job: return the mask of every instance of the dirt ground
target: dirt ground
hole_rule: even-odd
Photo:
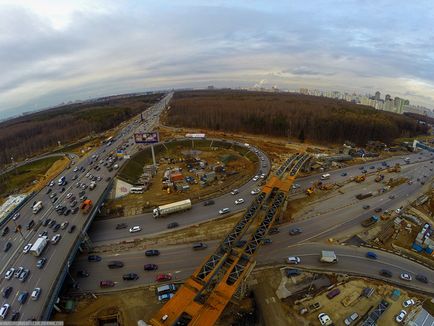
[[[155,295],[155,287],[140,288],[102,295],[98,295],[97,299],[91,298],[84,299],[78,302],[73,313],[55,313],[52,319],[54,321],[64,321],[65,325],[76,326],[99,326],[102,320],[113,319],[117,320],[119,325],[125,326],[136,325],[138,320],[148,320],[163,306],[158,301]]]

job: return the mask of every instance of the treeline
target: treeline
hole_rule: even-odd
[[[373,108],[343,101],[325,98],[285,93],[272,93],[223,90],[221,91],[192,91],[176,92],[167,118],[169,124],[178,127],[202,128],[216,130],[235,132],[241,131],[256,134],[290,137],[325,143],[341,143],[347,139],[362,146],[369,140],[378,140],[388,143],[399,137],[410,137],[426,133],[429,127],[418,123],[413,118],[388,112],[376,110]]]
[[[162,93],[119,99],[111,99],[104,102],[68,105],[23,116],[0,123],[0,166],[11,162],[11,156],[17,162],[33,155],[45,152],[58,146],[58,142],[65,144],[72,142],[89,135],[102,132],[112,128],[124,121],[143,111],[161,98]]]

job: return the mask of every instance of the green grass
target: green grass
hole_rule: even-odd
[[[35,161],[30,163],[19,167],[15,170],[1,176],[0,177],[0,188],[1,190],[0,195],[3,196],[7,195],[24,187],[28,185],[40,176],[45,174],[45,172],[58,160],[62,157],[50,157]]]

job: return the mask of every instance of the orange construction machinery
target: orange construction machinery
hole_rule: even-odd
[[[80,209],[83,214],[87,214],[90,210],[91,209],[93,204],[91,200],[87,199],[88,200],[84,200],[80,207]]]
[[[386,170],[389,172],[395,172],[399,173],[401,170],[400,164],[398,163],[393,167],[391,167]]]
[[[364,175],[361,175],[354,177],[354,181],[358,183],[360,183],[366,180],[366,176]]]
[[[193,274],[176,293],[155,315],[149,322],[152,326],[175,325],[188,325],[193,326],[212,325],[216,322],[226,306],[236,292],[240,285],[249,275],[255,264],[255,256],[264,239],[286,201],[286,197],[299,170],[311,158],[306,154],[296,154],[287,159],[284,163],[262,188],[260,193],[253,200],[242,217],[213,253],[195,270]],[[258,219],[258,226],[252,233],[247,234],[249,227],[254,219]],[[249,239],[241,249],[234,245],[243,237]]]

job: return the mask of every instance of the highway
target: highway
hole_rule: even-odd
[[[60,186],[54,184],[52,192],[59,194],[57,202],[52,204],[49,197],[46,193],[48,186],[40,191],[31,201],[20,209],[20,218],[15,222],[24,226],[23,239],[12,230],[16,229],[12,220],[7,224],[12,231],[2,239],[2,244],[8,241],[12,241],[12,248],[6,253],[2,253],[0,260],[2,276],[11,267],[17,268],[21,266],[30,269],[30,275],[24,283],[15,278],[8,280],[2,277],[0,287],[13,286],[12,296],[3,301],[11,304],[11,312],[20,311],[20,320],[26,320],[30,318],[40,319],[46,311],[48,300],[57,296],[53,293],[59,277],[64,269],[66,262],[77,242],[78,237],[85,232],[89,222],[89,215],[83,215],[80,211],[75,215],[63,216],[56,213],[53,207],[59,203],[63,203],[69,206],[69,201],[64,200],[70,191],[80,203],[78,192],[82,189],[76,187],[77,181],[89,185],[90,181],[84,175],[89,172],[102,178],[93,191],[85,190],[87,197],[96,203],[107,186],[106,177],[113,178],[117,170],[110,171],[101,165],[101,171],[97,171],[93,169],[95,165],[100,164],[95,162],[91,164],[91,159],[87,158],[81,162],[77,162],[64,174],[68,182],[64,192],[60,194]],[[134,131],[143,131],[143,126],[138,119],[123,129],[110,146],[103,145],[91,154],[100,156],[95,161],[105,159],[109,152],[113,151],[120,146],[131,139]],[[22,252],[24,245],[28,243],[34,243],[38,236],[43,230],[47,230],[49,240],[57,232],[63,236],[57,245],[49,244],[41,256],[37,257]],[[71,225],[76,225],[76,230],[71,233],[61,229],[56,232],[47,227],[39,226],[27,231],[25,225],[32,219],[42,221],[49,218],[54,219],[59,223],[66,221]],[[143,112],[146,120],[145,127],[151,128],[158,120],[158,116],[165,107],[166,103],[170,100],[172,94],[168,94],[164,99]],[[21,291],[29,291],[29,296],[35,287],[40,287],[42,291],[39,300],[35,301],[29,299],[27,303],[22,305],[17,302],[17,294]],[[34,215],[31,207],[34,201],[43,201],[45,207],[38,214]],[[45,257],[47,261],[43,269],[36,268],[36,262],[40,257]],[[74,166],[84,166],[86,171],[79,173],[73,172]],[[133,145],[128,154],[132,153],[137,147]],[[77,180],[71,181],[74,174],[78,175]],[[115,162],[121,166],[125,161]]]

